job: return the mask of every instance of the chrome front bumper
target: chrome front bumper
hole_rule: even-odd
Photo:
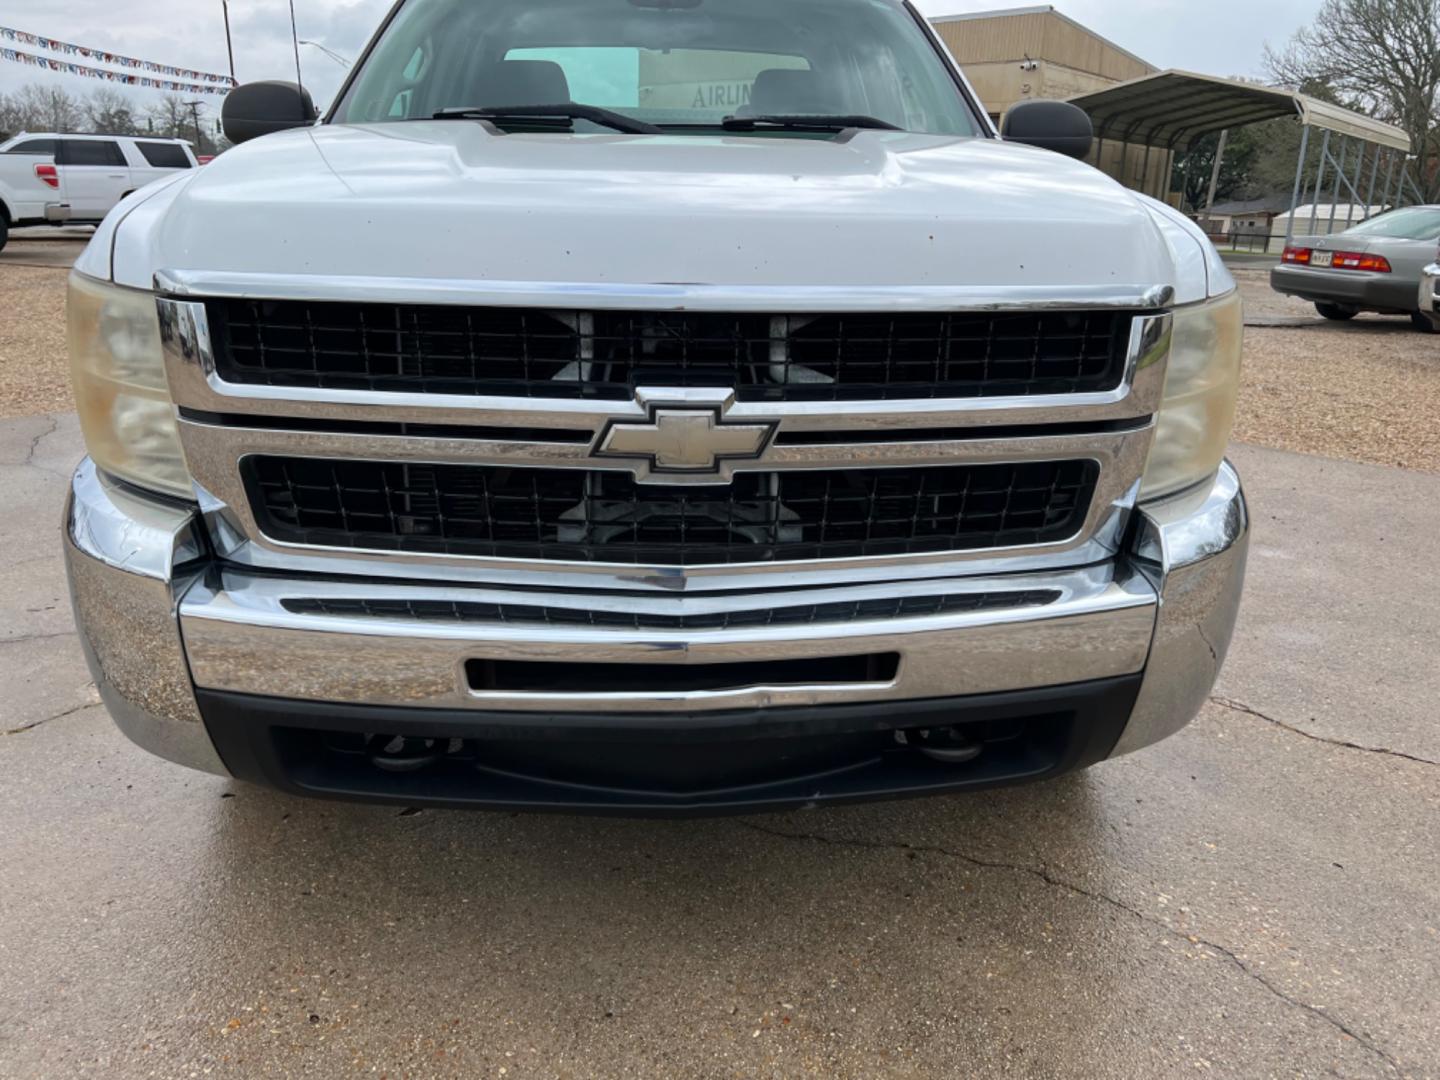
[[[1418,309],[1424,315],[1440,330],[1440,263],[1434,263],[1426,267],[1422,273],[1418,297]]]
[[[337,600],[538,603],[533,590],[263,574],[213,563],[196,508],[145,498],[103,476],[87,458],[74,475],[65,524],[66,550],[76,617],[97,684],[119,727],[137,744],[169,760],[224,775],[226,771],[202,720],[195,690],[259,695],[297,702],[515,714],[556,712],[669,716],[748,708],[899,703],[1060,686],[1144,673],[1134,710],[1112,754],[1128,753],[1166,737],[1190,722],[1210,691],[1228,646],[1239,602],[1248,538],[1248,518],[1237,474],[1227,463],[1208,486],[1139,507],[1128,553],[1112,561],[1060,572],[961,577],[732,595],[544,593],[545,605],[621,607],[671,615],[894,597],[1045,590],[1054,594],[1048,603],[939,615],[719,630],[644,630],[423,620],[398,614],[381,617],[306,613],[295,601]],[[886,681],[740,687],[736,689],[575,694],[474,691],[465,664],[474,659],[582,663],[694,664],[898,652],[898,672]]]

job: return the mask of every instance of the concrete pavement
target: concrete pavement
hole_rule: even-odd
[[[1436,726],[1440,477],[1236,447],[1255,512],[1254,556],[1242,624],[1215,703],[1184,733],[1157,748],[1048,785],[976,796],[737,820],[668,823],[458,814],[310,803],[177,769],[131,748],[96,705],[71,629],[56,536],[67,469],[81,451],[73,417],[0,421],[0,731],[0,883],[0,1077],[137,1076],[612,1076],[1423,1077],[1440,1075],[1440,735]]]

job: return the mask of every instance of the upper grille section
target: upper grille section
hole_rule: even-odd
[[[1079,532],[1088,511],[1100,469],[1092,460],[904,468],[740,473],[726,486],[681,488],[641,484],[625,472],[252,456],[241,463],[253,510],[261,530],[275,540],[299,544],[454,555],[635,564],[705,565],[909,554],[1032,545],[1066,540]]]
[[[512,308],[228,299],[207,303],[218,374],[231,383],[376,392],[629,400],[638,387],[733,387],[741,401],[821,401],[1049,395],[1111,390],[1123,381],[1133,312],[1107,310],[1030,312],[772,315],[693,312],[569,311]]]

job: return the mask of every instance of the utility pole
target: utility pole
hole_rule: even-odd
[[[232,36],[228,10],[228,0],[222,0],[222,6],[227,44],[227,48],[232,86],[237,85]]]
[[[303,82],[300,57],[298,31],[295,13],[294,0],[289,0],[289,4],[292,27],[292,38],[294,49],[294,55],[297,78],[297,84],[303,96]],[[307,122],[313,119],[312,117],[303,117]]]
[[[184,102],[185,105],[191,109],[196,139],[196,145],[195,150],[196,154],[203,154],[205,150],[199,119],[199,110],[203,103],[202,101],[196,100]]]
[[[1210,179],[1204,210],[1207,217],[1213,206],[1228,139],[1228,128],[1220,132]]]

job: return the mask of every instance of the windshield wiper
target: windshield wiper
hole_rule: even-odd
[[[433,114],[433,120],[486,120],[502,123],[508,120],[534,119],[543,121],[549,119],[564,120],[583,119],[628,134],[664,134],[663,129],[602,107],[577,103],[560,103],[536,105],[483,107],[460,107],[443,109]]]
[[[729,116],[722,119],[721,126],[726,131],[749,131],[766,129],[808,131],[836,131],[853,128],[888,130],[896,131],[903,130],[896,125],[875,117],[866,115],[759,115],[755,116]]]

